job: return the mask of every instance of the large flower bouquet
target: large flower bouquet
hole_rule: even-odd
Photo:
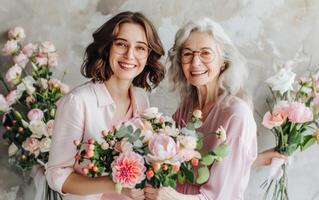
[[[319,110],[319,73],[300,78],[298,81],[295,81],[296,74],[291,71],[291,67],[286,65],[286,67],[281,68],[279,72],[275,75],[266,80],[272,94],[272,98],[266,102],[270,105],[270,111],[265,113],[262,124],[273,132],[276,138],[276,151],[289,157],[289,160],[273,159],[271,168],[269,178],[263,185],[267,188],[266,191],[265,198],[267,198],[271,190],[274,190],[271,198],[277,200],[277,199],[284,200],[288,199],[287,182],[288,184],[287,168],[292,155],[297,150],[303,151],[312,145],[319,143],[319,139],[318,122],[317,122]]]
[[[145,184],[149,184],[156,188],[163,186],[168,186],[175,187],[177,181],[182,184],[186,181],[201,184],[207,181],[209,177],[209,168],[214,162],[221,161],[228,151],[228,146],[222,143],[226,140],[226,134],[222,127],[216,131],[216,135],[220,141],[219,146],[214,151],[210,151],[203,154],[199,152],[204,137],[195,130],[201,126],[201,112],[198,110],[194,111],[191,122],[187,123],[185,127],[181,128],[177,128],[172,118],[158,113],[158,109],[153,107],[145,110],[140,117],[127,121],[110,131],[102,131],[103,138],[103,142],[98,142],[91,139],[87,141],[74,141],[79,153],[75,156],[78,163],[86,163],[82,169],[84,174],[92,177],[96,176],[107,175],[111,176],[116,185],[116,190],[120,191],[122,187],[131,188],[143,188]]]
[[[56,108],[56,103],[70,88],[59,80],[52,77],[52,68],[57,66],[57,55],[55,47],[51,42],[44,42],[38,45],[30,43],[24,46],[22,44],[22,40],[26,37],[23,28],[19,27],[15,27],[8,32],[9,38],[1,52],[6,56],[11,56],[13,60],[13,66],[9,68],[5,75],[0,77],[3,84],[7,90],[7,94],[0,94],[0,113],[3,117],[2,124],[5,129],[3,138],[8,141],[9,147],[8,146],[9,161],[24,172],[28,172],[35,167],[40,167],[45,168],[45,164],[47,163],[50,149],[52,129],[53,127]]]

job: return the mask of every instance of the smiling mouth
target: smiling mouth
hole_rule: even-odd
[[[119,65],[121,69],[126,70],[130,70],[136,67],[136,66],[137,65],[123,62],[118,62]]]
[[[198,71],[191,71],[191,75],[193,76],[197,76],[202,75],[207,73],[207,70],[202,70]]]

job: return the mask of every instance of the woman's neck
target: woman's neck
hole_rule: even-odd
[[[202,109],[201,110],[207,107],[207,106],[211,106],[213,104],[217,101],[219,91],[217,83],[217,80],[215,80],[205,85],[199,86],[201,87],[197,87],[197,105],[198,109]]]
[[[117,101],[121,101],[121,100],[129,98],[129,90],[131,86],[132,81],[126,81],[116,79],[111,77],[109,80],[104,82],[104,83],[112,97],[115,102]]]

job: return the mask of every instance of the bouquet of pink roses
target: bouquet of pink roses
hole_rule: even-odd
[[[319,143],[319,138],[318,123],[317,121],[319,112],[319,73],[306,77],[300,78],[298,82],[295,82],[296,74],[291,71],[291,67],[287,66],[280,69],[280,71],[275,75],[266,80],[267,85],[268,84],[272,94],[272,99],[266,101],[270,106],[270,110],[264,115],[262,124],[273,132],[276,138],[276,151],[287,156],[292,156],[295,151],[299,149],[303,151],[314,144]],[[268,181],[265,181],[263,185],[267,188],[265,196],[266,199],[272,187],[273,191],[272,199],[279,199],[284,200],[288,199],[287,183],[288,179],[287,173],[288,161],[280,159],[273,159]]]
[[[170,117],[158,113],[158,109],[153,107],[145,110],[140,117],[124,122],[118,127],[110,131],[102,131],[103,139],[102,143],[92,140],[85,142],[73,141],[79,151],[75,159],[80,163],[88,160],[90,163],[83,167],[83,173],[93,177],[95,176],[110,175],[117,186],[117,192],[123,187],[132,188],[143,188],[147,183],[156,188],[163,186],[170,186],[175,187],[177,179],[181,183],[188,182],[202,184],[209,178],[209,171],[208,167],[217,161],[221,161],[228,151],[228,146],[224,144],[219,145],[214,151],[207,152],[203,155],[199,152],[203,139],[196,130],[201,126],[201,112],[197,109],[193,114],[192,121],[188,123],[185,127],[178,129],[175,124],[174,120]],[[217,136],[225,141],[226,134],[222,127],[217,132]],[[199,171],[196,176],[195,170]],[[82,146],[86,146],[84,150]]]
[[[9,31],[9,39],[2,50],[3,54],[7,56],[12,56],[14,65],[8,69],[4,77],[0,76],[2,82],[7,90],[7,94],[0,94],[0,113],[3,117],[2,124],[5,128],[3,138],[7,140],[9,145],[8,149],[9,159],[10,162],[25,172],[35,168],[31,173],[38,173],[38,165],[45,169],[45,164],[47,163],[50,149],[52,131],[56,107],[56,103],[69,89],[67,85],[52,77],[52,68],[57,66],[57,55],[55,47],[51,42],[44,42],[38,45],[30,43],[24,46],[22,44],[22,40],[26,37],[23,28],[19,27],[15,27]],[[43,174],[40,186],[46,180]],[[42,200],[44,197],[35,197]]]

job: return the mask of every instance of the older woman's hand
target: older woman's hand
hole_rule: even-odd
[[[264,151],[258,154],[258,156],[254,162],[254,166],[258,167],[259,166],[266,166],[271,164],[272,160],[272,158],[276,158],[287,159],[287,157],[274,150],[274,148],[273,148]]]

